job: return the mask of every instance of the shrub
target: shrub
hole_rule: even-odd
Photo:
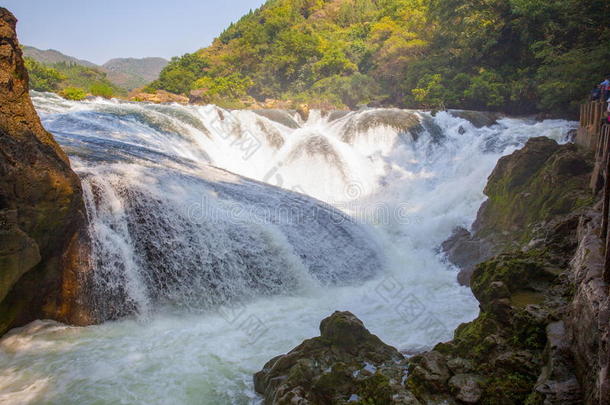
[[[69,100],[73,100],[77,101],[82,100],[87,96],[87,94],[84,89],[76,87],[66,87],[58,94],[62,97]]]
[[[210,96],[219,96],[225,98],[237,99],[246,96],[248,88],[253,84],[249,78],[245,78],[238,74],[236,73],[227,76],[214,78],[208,77],[204,77],[199,79],[193,84],[193,88],[198,89],[206,89],[206,93]]]
[[[61,82],[65,80],[65,76],[55,69],[44,65],[30,58],[24,58],[26,68],[29,74],[29,85],[30,89],[38,91],[45,91],[50,92],[57,91]]]
[[[92,95],[106,98],[110,98],[114,96],[114,89],[110,86],[108,84],[102,83],[96,83],[90,86],[90,92]]]

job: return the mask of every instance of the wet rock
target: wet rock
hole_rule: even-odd
[[[540,369],[540,364],[537,360],[532,352],[527,350],[508,350],[501,353],[492,359],[491,358],[490,364],[494,367],[514,371],[512,372],[535,373]]]
[[[448,112],[455,117],[464,119],[468,121],[477,128],[487,127],[498,124],[497,120],[503,116],[501,114],[492,112],[477,111],[465,110],[449,110]]]
[[[462,285],[468,286],[473,272],[477,264],[489,259],[494,256],[492,245],[484,240],[475,237],[465,228],[460,227],[455,229],[451,237],[441,244],[441,251],[443,251],[451,262],[460,269],[458,276],[458,282]]]
[[[331,122],[338,120],[347,116],[351,112],[348,110],[334,110],[328,112],[327,117],[328,121]]]
[[[535,387],[536,392],[545,399],[545,404],[551,405],[568,404],[580,404],[582,399],[582,394],[579,383],[574,373],[574,367],[573,358],[570,348],[570,340],[566,332],[564,321],[551,322],[546,328],[547,334],[547,343],[544,354],[545,358],[545,362]]]
[[[449,387],[457,399],[466,403],[476,403],[480,400],[483,390],[482,392],[481,384],[483,380],[480,376],[472,374],[455,374],[449,381]]]
[[[412,383],[425,388],[433,392],[441,393],[447,389],[446,384],[451,375],[450,371],[447,365],[447,359],[440,353],[435,351],[431,351],[410,359],[410,365],[409,372]]]
[[[299,115],[302,121],[305,122],[308,120],[310,111],[310,106],[306,104],[299,104],[296,109],[296,111]]]
[[[464,374],[469,373],[474,370],[474,365],[472,361],[464,358],[456,357],[457,358],[452,358],[447,361],[447,365],[453,374]]]
[[[380,127],[389,127],[401,133],[410,135],[412,139],[417,139],[419,135],[425,130],[416,113],[409,111],[397,109],[375,109],[373,110],[366,110],[349,116],[342,129],[341,138],[343,142],[352,143],[358,135],[367,133],[369,130]]]
[[[19,227],[17,223],[17,211],[5,209],[0,211],[0,266],[3,270],[0,273],[0,302],[5,299],[10,290],[21,277],[40,262],[41,258],[37,243],[24,232]]]
[[[92,320],[83,296],[82,275],[88,271],[88,250],[85,213],[80,181],[71,168],[67,157],[53,138],[42,126],[30,99],[28,91],[28,74],[24,66],[21,49],[15,34],[16,18],[7,10],[0,7],[0,335],[10,328],[24,324],[38,318],[50,318],[70,323],[87,324]]]
[[[565,245],[558,256],[569,259],[576,246],[566,235],[576,233],[578,210],[591,204],[592,198],[587,186],[592,167],[587,156],[580,153],[574,145],[560,145],[548,138],[539,137],[530,139],[522,149],[500,159],[489,179],[484,192],[489,198],[480,208],[471,232],[460,228],[440,247],[449,260],[461,269],[458,279],[461,284],[467,285],[478,262],[484,261],[504,251],[523,249],[531,250],[537,245],[551,245],[554,238]]]
[[[588,217],[583,218],[579,227],[579,245],[571,265],[572,269],[571,280],[576,287],[573,292],[574,296],[565,320],[566,334],[570,342],[570,349],[574,357],[575,373],[582,386],[583,399],[586,404],[601,404],[610,403],[610,298],[608,292],[608,284],[603,281],[603,258],[602,241],[599,237],[601,220],[599,212],[590,212]]]
[[[257,109],[251,111],[266,118],[272,121],[276,122],[285,126],[289,128],[296,129],[300,127],[300,126],[288,110],[276,109]]]
[[[259,130],[264,134],[268,144],[276,149],[280,149],[284,145],[285,141],[282,135],[279,130],[272,125],[262,119],[257,119],[256,124]]]
[[[391,403],[418,404],[417,400],[400,384],[406,373],[406,359],[394,348],[385,344],[377,337],[369,332],[358,318],[348,312],[337,312],[322,321],[320,326],[321,336],[307,340],[288,353],[277,357],[268,362],[254,377],[256,391],[263,395],[267,404],[318,403],[345,403],[356,397],[362,401],[373,400]]]
[[[587,182],[592,167],[585,156],[580,154],[575,145],[559,145],[551,139],[542,137],[530,139],[522,149],[500,159],[489,179],[484,192],[489,198],[485,205],[481,208],[473,225],[475,236],[488,239],[493,243],[504,248],[507,244],[522,247],[535,237],[533,230],[535,225],[575,212],[578,208],[588,206],[592,201]]]
[[[158,90],[153,93],[149,93],[141,91],[137,91],[130,93],[129,100],[134,101],[142,102],[159,103],[170,103],[189,104],[189,97],[181,95],[175,94],[162,90]],[[201,96],[204,94],[200,94],[197,96]]]

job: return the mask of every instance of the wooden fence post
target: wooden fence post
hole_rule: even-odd
[[[610,213],[610,180],[609,182],[610,168],[609,166],[610,162],[610,158],[609,160],[606,152],[604,151],[602,156],[605,158],[602,162],[603,166],[603,172],[604,186],[603,197],[602,220],[602,224],[601,229],[600,236],[604,242],[606,256],[608,256],[609,250],[607,246],[608,222],[608,217]],[[607,259],[604,263],[608,263]]]

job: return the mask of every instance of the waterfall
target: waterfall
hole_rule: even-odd
[[[410,353],[451,338],[454,327],[475,317],[478,308],[469,290],[456,284],[456,272],[437,250],[456,226],[470,226],[484,197],[482,190],[498,159],[520,147],[532,136],[547,136],[563,143],[576,124],[561,120],[538,121],[477,112],[431,112],[393,109],[373,109],[351,112],[311,112],[307,118],[286,110],[232,111],[213,106],[158,105],[99,99],[72,102],[44,92],[31,94],[44,125],[62,145],[83,182],[93,244],[93,299],[102,317],[116,321],[83,329],[39,320],[0,339],[0,401],[73,404],[99,402],[114,403],[257,404],[250,377],[269,359],[290,349],[303,340],[316,335],[319,322],[335,310],[350,310],[386,342]]]

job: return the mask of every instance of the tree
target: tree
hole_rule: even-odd
[[[26,57],[25,59],[25,66],[29,74],[29,84],[31,90],[53,92],[58,90],[62,81],[67,78],[57,70],[42,64],[30,58]]]
[[[412,90],[415,100],[425,107],[436,109],[440,109],[444,108],[444,87],[442,84],[442,78],[441,74],[426,74],[418,83],[418,87]]]

